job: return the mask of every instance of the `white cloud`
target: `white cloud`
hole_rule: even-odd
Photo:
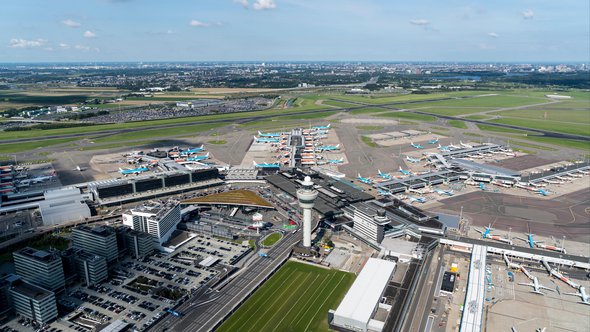
[[[234,0],[234,2],[242,6],[242,7],[247,9],[249,7],[249,3],[248,0]]]
[[[93,32],[88,30],[84,32],[83,36],[86,38],[92,38],[96,37],[96,34]]]
[[[430,21],[429,21],[425,19],[415,19],[410,21],[410,23],[414,25],[419,25],[421,26],[430,25]]]
[[[253,4],[253,8],[256,10],[263,10],[272,9],[276,8],[276,4],[274,0],[256,0]]]
[[[497,38],[500,36],[496,33],[494,32],[489,32],[487,35],[490,37]]]
[[[65,43],[59,43],[58,46],[63,49],[69,49],[70,47],[71,46]]]
[[[524,20],[525,19],[533,19],[534,15],[534,13],[531,9],[527,9],[521,13]]]
[[[18,38],[14,38],[10,40],[8,47],[13,48],[37,48],[42,46],[46,44],[48,40],[41,39],[31,40],[27,40]]]
[[[88,46],[84,45],[76,45],[73,47],[77,50],[79,50],[85,52],[93,51],[96,52],[100,52],[100,49],[98,48],[92,48]]]
[[[61,23],[69,27],[73,28],[77,28],[81,26],[81,24],[70,19],[67,19],[61,22]]]
[[[210,24],[206,23],[196,20],[192,20],[191,19],[190,26],[197,27],[208,27],[209,25]]]

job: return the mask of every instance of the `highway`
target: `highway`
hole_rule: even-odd
[[[396,105],[425,103],[449,100],[476,98],[473,96],[465,96],[463,97],[457,97],[437,98],[422,100],[395,102],[375,105],[356,102],[359,106],[339,108],[334,107],[300,111],[293,109],[286,112],[261,115],[248,117],[248,113],[260,111],[248,111],[240,112],[245,116],[240,118],[201,120],[196,120],[179,123],[137,127],[133,128],[114,129],[102,131],[42,136],[45,140],[50,139],[69,138],[98,137],[110,135],[127,133],[151,129],[156,129],[173,128],[199,124],[239,124],[279,117],[310,114],[319,112],[334,111],[347,112],[368,107],[376,107],[394,110],[401,110],[395,107]],[[434,116],[444,119],[454,119],[473,123],[477,123],[538,133],[547,137],[563,138],[590,141],[590,137],[577,135],[558,133],[544,130],[534,129],[504,124],[488,122],[477,120],[440,115],[417,111],[407,110],[409,112]],[[19,143],[39,140],[40,137],[0,140],[0,144],[15,143]]]
[[[205,287],[194,296],[174,310],[183,314],[179,317],[168,315],[148,330],[153,331],[210,331],[215,328],[233,311],[283,263],[288,257],[293,246],[300,240],[301,232],[294,233],[287,233],[280,242],[267,252],[269,258],[258,257],[254,258],[249,265],[239,272],[236,277],[219,291],[212,290]]]

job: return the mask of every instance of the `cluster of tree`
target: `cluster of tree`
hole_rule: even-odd
[[[109,111],[105,110],[99,110],[101,111],[93,112],[75,113],[67,114],[64,118],[75,120],[85,119],[97,116],[110,114],[109,113]]]

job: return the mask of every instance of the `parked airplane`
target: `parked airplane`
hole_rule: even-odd
[[[413,158],[409,156],[406,156],[406,160],[412,163],[419,163],[421,160],[421,158]]]
[[[388,180],[392,179],[392,178],[391,174],[387,173],[384,173],[379,170],[378,171],[378,176],[384,179]]]
[[[331,124],[327,124],[329,125],[321,126],[316,126],[312,127],[312,129],[319,130],[325,130],[330,129]]]
[[[38,177],[32,178],[31,181],[33,184],[47,181],[53,178],[55,176],[40,176]]]
[[[585,289],[582,285],[580,288],[579,286],[579,291],[576,293],[564,293],[564,294],[576,296],[579,296],[581,299],[580,303],[588,305],[590,305],[589,297],[587,293],[586,295]]]
[[[417,149],[423,149],[423,146],[419,144],[414,144],[416,143],[411,142],[411,146]]]
[[[181,156],[185,156],[193,154],[200,152],[202,152],[204,149],[204,145],[202,145],[199,147],[190,149],[190,148],[184,151],[180,152],[180,154]]]
[[[429,139],[428,144],[435,144],[439,143],[439,139],[437,138],[435,139],[430,140]]]
[[[548,196],[549,194],[549,192],[544,189],[539,189],[535,192],[543,196]]]
[[[465,148],[473,148],[473,146],[469,144],[464,143],[460,141],[460,145]]]
[[[411,202],[426,203],[426,198],[422,197],[420,197],[408,196],[408,198]]]
[[[199,156],[190,157],[185,160],[189,161],[200,161],[205,160],[209,158],[209,153],[207,153],[207,154]]]
[[[490,231],[492,230],[491,225],[491,224],[487,226],[484,231],[481,231],[477,229],[474,229],[481,234],[482,234],[482,238],[485,239],[489,237],[490,235]]]
[[[563,275],[562,273],[551,267],[544,257],[540,260],[548,272],[549,274],[573,287],[573,288],[578,289],[580,288],[580,285],[574,282],[570,279],[564,276]]]
[[[120,167],[119,171],[121,174],[126,175],[134,174],[136,175],[150,170],[147,167],[143,166],[141,167],[140,167],[132,169],[121,169]]]
[[[374,182],[369,178],[365,178],[360,175],[360,172],[357,176],[358,180],[366,184],[371,184]]]
[[[334,146],[326,145],[318,146],[317,145],[316,150],[325,151],[330,151],[339,150],[340,144],[338,144]]]
[[[254,139],[256,143],[279,143],[280,141],[280,139],[276,138],[267,138],[261,137],[263,138],[259,138],[255,136],[254,135]]]
[[[411,175],[412,173],[410,171],[402,169],[400,165],[399,170],[400,172],[405,175]]]
[[[279,137],[283,134],[281,133],[262,133],[259,131],[258,130],[258,135],[261,137],[271,137],[269,138],[275,137]]]
[[[479,188],[483,191],[487,191],[488,190],[486,186],[482,183],[481,182],[478,184]]]
[[[449,190],[435,189],[435,192],[442,196],[446,195],[447,196],[452,196],[454,195],[454,191],[453,190]]]
[[[505,253],[503,253],[503,256],[504,260],[509,268],[514,269],[516,269],[522,271],[528,278],[532,280],[534,278],[533,277],[524,266],[510,261]]]
[[[449,146],[441,146],[439,143],[438,148],[439,150],[443,152],[450,152],[451,150]]]
[[[339,158],[341,159],[329,159],[326,161],[330,164],[342,164],[344,160],[344,158]]]
[[[516,237],[516,238],[521,240],[527,242],[530,248],[538,247],[543,249],[548,250],[560,252],[565,254],[567,253],[565,249],[565,248],[548,245],[542,244],[545,241],[535,241],[533,238],[533,233],[529,233],[525,235],[527,235],[527,239]]]
[[[389,191],[381,189],[378,189],[378,194],[382,196],[392,196],[393,194]]]
[[[280,164],[278,163],[260,163],[260,164],[253,161],[253,165],[257,168],[280,168]]]
[[[537,277],[533,277],[533,282],[529,283],[517,283],[520,285],[530,286],[533,287],[533,291],[530,292],[538,294],[542,295],[546,295],[544,293],[539,290],[544,289],[551,291],[555,291],[556,290],[547,287],[540,284]]]
[[[447,146],[451,149],[458,149],[462,148],[460,146],[456,146],[451,143],[452,144],[450,144]]]

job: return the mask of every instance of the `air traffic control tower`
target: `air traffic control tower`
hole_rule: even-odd
[[[306,176],[302,184],[301,188],[297,190],[297,196],[300,206],[303,210],[303,247],[307,248],[311,248],[311,233],[312,211],[316,199],[318,195],[318,191],[313,188],[314,184],[309,176]]]

